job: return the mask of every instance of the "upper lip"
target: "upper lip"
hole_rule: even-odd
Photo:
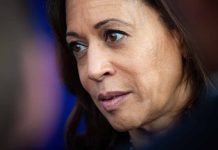
[[[131,92],[125,91],[113,91],[109,92],[101,93],[98,95],[98,100],[102,101],[107,100],[113,99],[113,98],[125,95],[129,94]]]

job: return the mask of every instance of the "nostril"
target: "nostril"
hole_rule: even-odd
[[[113,72],[111,71],[107,71],[103,72],[103,71],[100,73],[93,73],[89,74],[89,78],[92,80],[98,81],[102,81],[104,78],[109,76],[113,74]]]
[[[100,64],[98,60],[98,63],[93,63],[88,66],[88,75],[91,80],[100,81],[101,81],[107,77],[111,76],[111,75],[115,74],[115,70],[114,66],[110,63],[106,62],[101,62]]]
[[[106,76],[110,75],[110,72],[105,72],[104,75]]]

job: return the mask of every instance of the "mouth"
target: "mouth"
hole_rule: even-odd
[[[105,110],[108,111],[112,111],[117,109],[124,101],[126,96],[127,96],[131,93],[129,92],[118,91],[115,91],[111,92],[106,92],[105,94],[101,93],[98,95],[98,99],[100,102],[100,103]]]

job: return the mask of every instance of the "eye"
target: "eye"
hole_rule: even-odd
[[[122,31],[118,30],[107,30],[104,35],[105,41],[110,42],[117,42],[124,38],[124,36],[128,35],[128,34]]]
[[[72,52],[73,50],[74,55],[78,57],[81,57],[85,52],[87,48],[87,45],[81,42],[76,41],[74,42],[70,42],[68,45],[69,48]]]

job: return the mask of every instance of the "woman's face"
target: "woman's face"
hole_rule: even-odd
[[[158,124],[162,124],[177,113],[184,104],[184,85],[182,81],[182,60],[181,52],[178,41],[175,34],[169,32],[162,22],[157,12],[153,9],[142,2],[138,0],[66,0],[66,10],[67,34],[66,38],[72,52],[75,56],[77,61],[77,65],[81,82],[86,91],[89,93],[93,101],[102,113],[114,128],[118,130],[128,130],[140,127],[150,128],[155,128]]]

